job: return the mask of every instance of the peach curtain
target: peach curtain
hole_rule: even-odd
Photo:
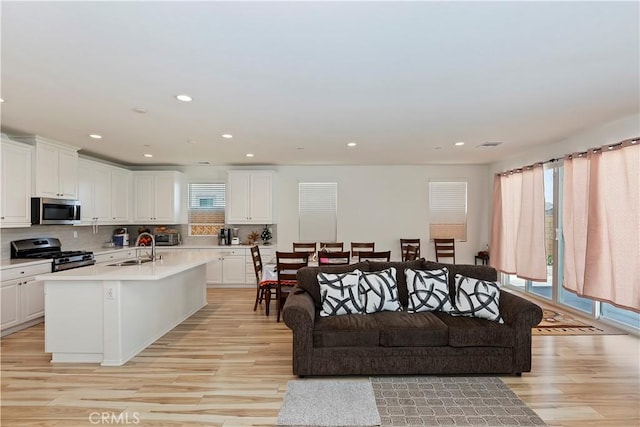
[[[565,273],[563,286],[576,293],[640,312],[640,221],[640,145],[628,140],[619,145],[590,151],[585,155],[573,155],[565,161],[563,216],[565,248]]]
[[[491,252],[490,263],[496,269],[508,274],[515,274],[519,277],[536,281],[547,281],[544,218],[544,185],[542,165],[538,164],[520,171],[501,174],[494,178],[494,204],[492,224]]]

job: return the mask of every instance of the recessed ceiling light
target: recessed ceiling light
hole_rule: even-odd
[[[247,153],[246,156],[247,157],[252,158],[250,157],[254,157],[254,154],[250,153]]]
[[[151,154],[144,154],[144,157],[151,158],[154,156]]]
[[[230,139],[233,138],[233,135],[229,134],[222,134],[221,137],[226,139]]]
[[[348,145],[346,146],[350,147],[354,147],[358,144],[355,142],[350,142],[346,144]]]
[[[136,107],[132,109],[135,112],[141,114],[146,114],[147,112],[146,108]]]
[[[0,98],[0,103],[3,103],[4,101],[4,99],[2,98]]]
[[[192,100],[192,99],[189,95],[183,94],[181,94],[176,96],[176,99],[183,102],[191,102]]]
[[[457,146],[461,146],[465,145],[465,142],[459,141],[461,142],[457,142],[453,145]]]
[[[90,134],[89,137],[95,139],[102,139],[102,136],[98,134]]]

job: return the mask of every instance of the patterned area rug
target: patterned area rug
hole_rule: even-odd
[[[382,426],[439,426],[443,425],[456,426],[489,426],[493,427],[516,426],[546,426],[542,419],[511,391],[498,377],[444,377],[417,376],[413,377],[371,377],[378,410],[381,416]]]
[[[584,323],[567,314],[560,313],[550,309],[543,309],[543,320],[535,327],[532,330],[533,335],[596,335],[605,334],[605,331],[596,327]]]

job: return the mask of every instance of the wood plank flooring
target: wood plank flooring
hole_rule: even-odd
[[[274,426],[288,380],[294,379],[291,373],[291,334],[284,324],[275,322],[275,309],[267,319],[262,307],[253,313],[254,289],[210,289],[208,295],[209,305],[163,337],[122,367],[76,364],[51,364],[49,355],[44,353],[44,329],[42,324],[0,339],[1,387],[1,426],[83,426],[106,425],[181,426]],[[637,337],[625,335],[601,335],[597,336],[533,336],[533,371],[520,377],[501,377],[549,426],[614,426],[627,427],[640,425],[640,342]]]

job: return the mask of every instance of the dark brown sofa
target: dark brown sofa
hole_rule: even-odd
[[[353,314],[325,317],[320,317],[321,299],[317,276],[318,271],[338,273],[359,269],[366,272],[396,267],[399,299],[405,311],[408,303],[408,295],[404,268],[429,270],[446,266],[449,270],[449,290],[454,302],[454,278],[457,273],[474,278],[493,281],[497,279],[496,269],[486,266],[439,264],[421,259],[407,262],[366,262],[345,266],[321,267],[307,267],[298,271],[298,284],[291,293],[283,309],[283,321],[293,332],[293,373],[300,376],[335,375],[443,374],[519,374],[531,371],[531,328],[542,320],[542,309],[535,304],[503,290],[500,294],[499,309],[505,324],[478,318],[453,316],[440,312],[382,312],[371,314]]]

